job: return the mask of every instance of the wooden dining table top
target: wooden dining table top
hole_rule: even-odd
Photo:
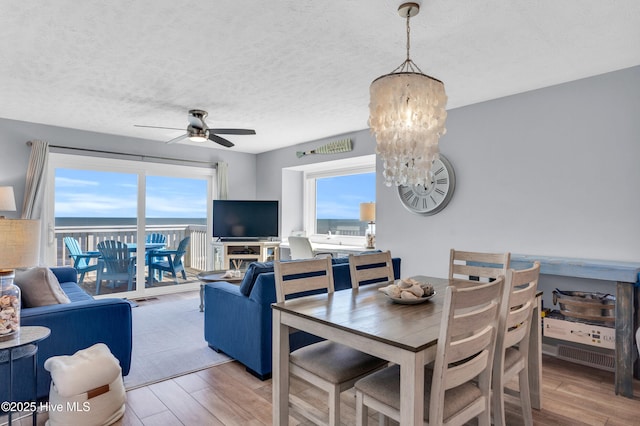
[[[421,276],[413,276],[416,281],[432,283],[436,295],[420,304],[397,304],[378,289],[389,284],[388,282],[361,286],[357,289],[340,290],[328,295],[326,293],[287,300],[281,303],[274,303],[272,307],[285,313],[298,316],[383,343],[414,352],[421,351],[436,344],[439,334],[446,287],[449,283],[449,279]]]

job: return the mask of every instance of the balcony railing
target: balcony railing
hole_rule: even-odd
[[[66,236],[77,239],[83,251],[95,251],[98,243],[105,240],[116,240],[126,243],[132,243],[136,242],[137,229],[135,225],[121,225],[117,226],[67,226],[55,228],[55,244],[57,263],[60,266],[73,264],[63,240]],[[191,236],[190,245],[183,260],[185,267],[200,270],[207,270],[207,250],[206,225],[154,225],[146,227],[144,234],[161,233],[167,236],[167,248],[175,249],[184,237]]]

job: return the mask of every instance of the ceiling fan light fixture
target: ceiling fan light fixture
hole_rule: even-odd
[[[199,129],[194,127],[190,125],[188,128],[189,140],[193,142],[204,142],[208,140],[208,130],[206,129]]]

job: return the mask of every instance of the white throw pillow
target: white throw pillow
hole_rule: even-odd
[[[46,267],[35,267],[23,270],[16,270],[14,282],[21,289],[22,303],[22,307],[26,308],[58,304],[65,304],[71,302],[60,286],[59,282],[56,277],[50,269]]]

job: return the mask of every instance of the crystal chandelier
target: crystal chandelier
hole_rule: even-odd
[[[369,126],[377,141],[376,152],[383,160],[385,185],[429,185],[432,179],[431,163],[439,157],[438,141],[441,135],[445,134],[446,108],[447,96],[442,82],[423,73],[420,69],[410,58],[410,18],[419,13],[419,3],[402,3],[398,9],[399,16],[406,18],[406,60],[389,74],[379,77],[370,84],[370,109]]]

